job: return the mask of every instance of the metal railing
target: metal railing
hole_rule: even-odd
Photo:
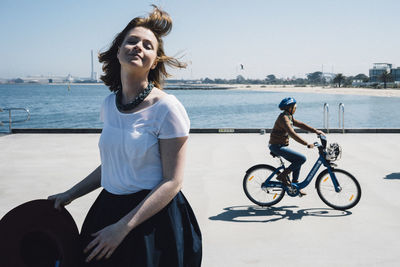
[[[329,105],[328,103],[324,103],[323,112],[323,126],[326,130],[328,134],[329,132]]]
[[[339,130],[341,126],[342,127],[342,131],[343,135],[345,133],[344,124],[344,105],[345,104],[341,103],[339,105],[338,116],[339,128]]]
[[[329,125],[329,105],[328,103],[324,103],[323,110],[323,127],[326,131],[328,133],[330,132]],[[342,103],[340,103],[338,109],[338,122],[339,124],[338,129],[342,128],[342,133],[345,133],[344,122],[344,104]]]
[[[5,124],[3,123],[8,123],[9,127],[9,131],[11,134],[12,130],[12,124],[15,123],[19,123],[27,121],[30,119],[30,113],[28,109],[24,108],[0,108],[0,112],[8,111],[9,115],[9,120],[7,121],[0,121],[0,126],[2,126]],[[12,120],[12,111],[18,111],[16,110],[21,110],[26,112],[27,113],[27,117],[23,120]]]

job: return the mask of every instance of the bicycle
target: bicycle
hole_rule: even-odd
[[[277,168],[273,166],[265,164],[259,164],[252,167],[247,170],[243,180],[243,188],[246,195],[252,202],[260,206],[271,206],[280,202],[286,193],[291,197],[295,197],[299,195],[299,190],[304,188],[309,185],[319,169],[323,164],[326,168],[317,177],[315,184],[318,195],[325,204],[337,210],[347,210],[357,205],[361,197],[361,188],[359,183],[353,175],[344,170],[336,168],[337,166],[333,161],[338,160],[341,155],[341,147],[336,143],[331,143],[327,149],[327,140],[325,136],[319,135],[321,143],[315,142],[313,146],[318,147],[319,157],[303,182],[293,183],[287,186],[275,178],[286,168],[284,162],[281,157],[271,152],[272,157],[277,157],[280,161],[281,166]]]

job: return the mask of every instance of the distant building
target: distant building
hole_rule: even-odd
[[[394,82],[396,83],[400,83],[400,67],[399,67],[395,69],[391,69],[391,74]]]
[[[369,82],[373,83],[380,82],[380,76],[385,72],[390,73],[393,79],[393,82],[398,83],[400,83],[400,68],[393,68],[393,65],[389,63],[373,63],[373,68],[369,70]]]
[[[360,86],[366,83],[361,79],[353,79],[351,84],[354,86]]]

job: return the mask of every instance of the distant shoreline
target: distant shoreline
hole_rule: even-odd
[[[301,87],[277,85],[246,85],[238,84],[234,86],[233,90],[242,90],[259,91],[270,92],[307,93],[330,94],[355,95],[371,96],[386,97],[400,97],[400,89],[382,89],[360,88],[348,88],[326,87],[317,86],[313,87]]]
[[[164,90],[246,90],[251,91],[274,92],[301,93],[333,94],[350,95],[376,96],[381,97],[400,97],[400,89],[383,89],[361,88],[347,88],[341,87],[341,88],[326,86],[327,87],[317,86],[306,86],[302,87],[290,85],[278,85],[232,84],[202,84],[173,83],[169,84],[164,84]],[[82,86],[105,85],[102,83],[55,83],[51,84],[45,84],[52,86],[75,86],[77,85]],[[30,83],[23,84],[14,84],[17,85],[22,85],[26,86],[39,84]],[[6,85],[5,83],[0,85]]]
[[[252,91],[275,92],[300,93],[334,94],[351,95],[373,96],[384,97],[400,97],[400,89],[383,89],[361,88],[348,88],[340,87],[342,88],[333,87],[325,86],[327,87],[317,86],[306,86],[302,87],[290,85],[271,85],[227,84],[206,84],[192,85],[182,84],[183,88],[165,88],[168,90],[176,90],[193,89],[202,90],[206,89],[211,90],[245,90]]]

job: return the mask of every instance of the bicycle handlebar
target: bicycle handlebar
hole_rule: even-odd
[[[318,135],[318,137],[321,141],[321,146],[325,149],[327,145],[327,141],[326,136],[322,135]]]

